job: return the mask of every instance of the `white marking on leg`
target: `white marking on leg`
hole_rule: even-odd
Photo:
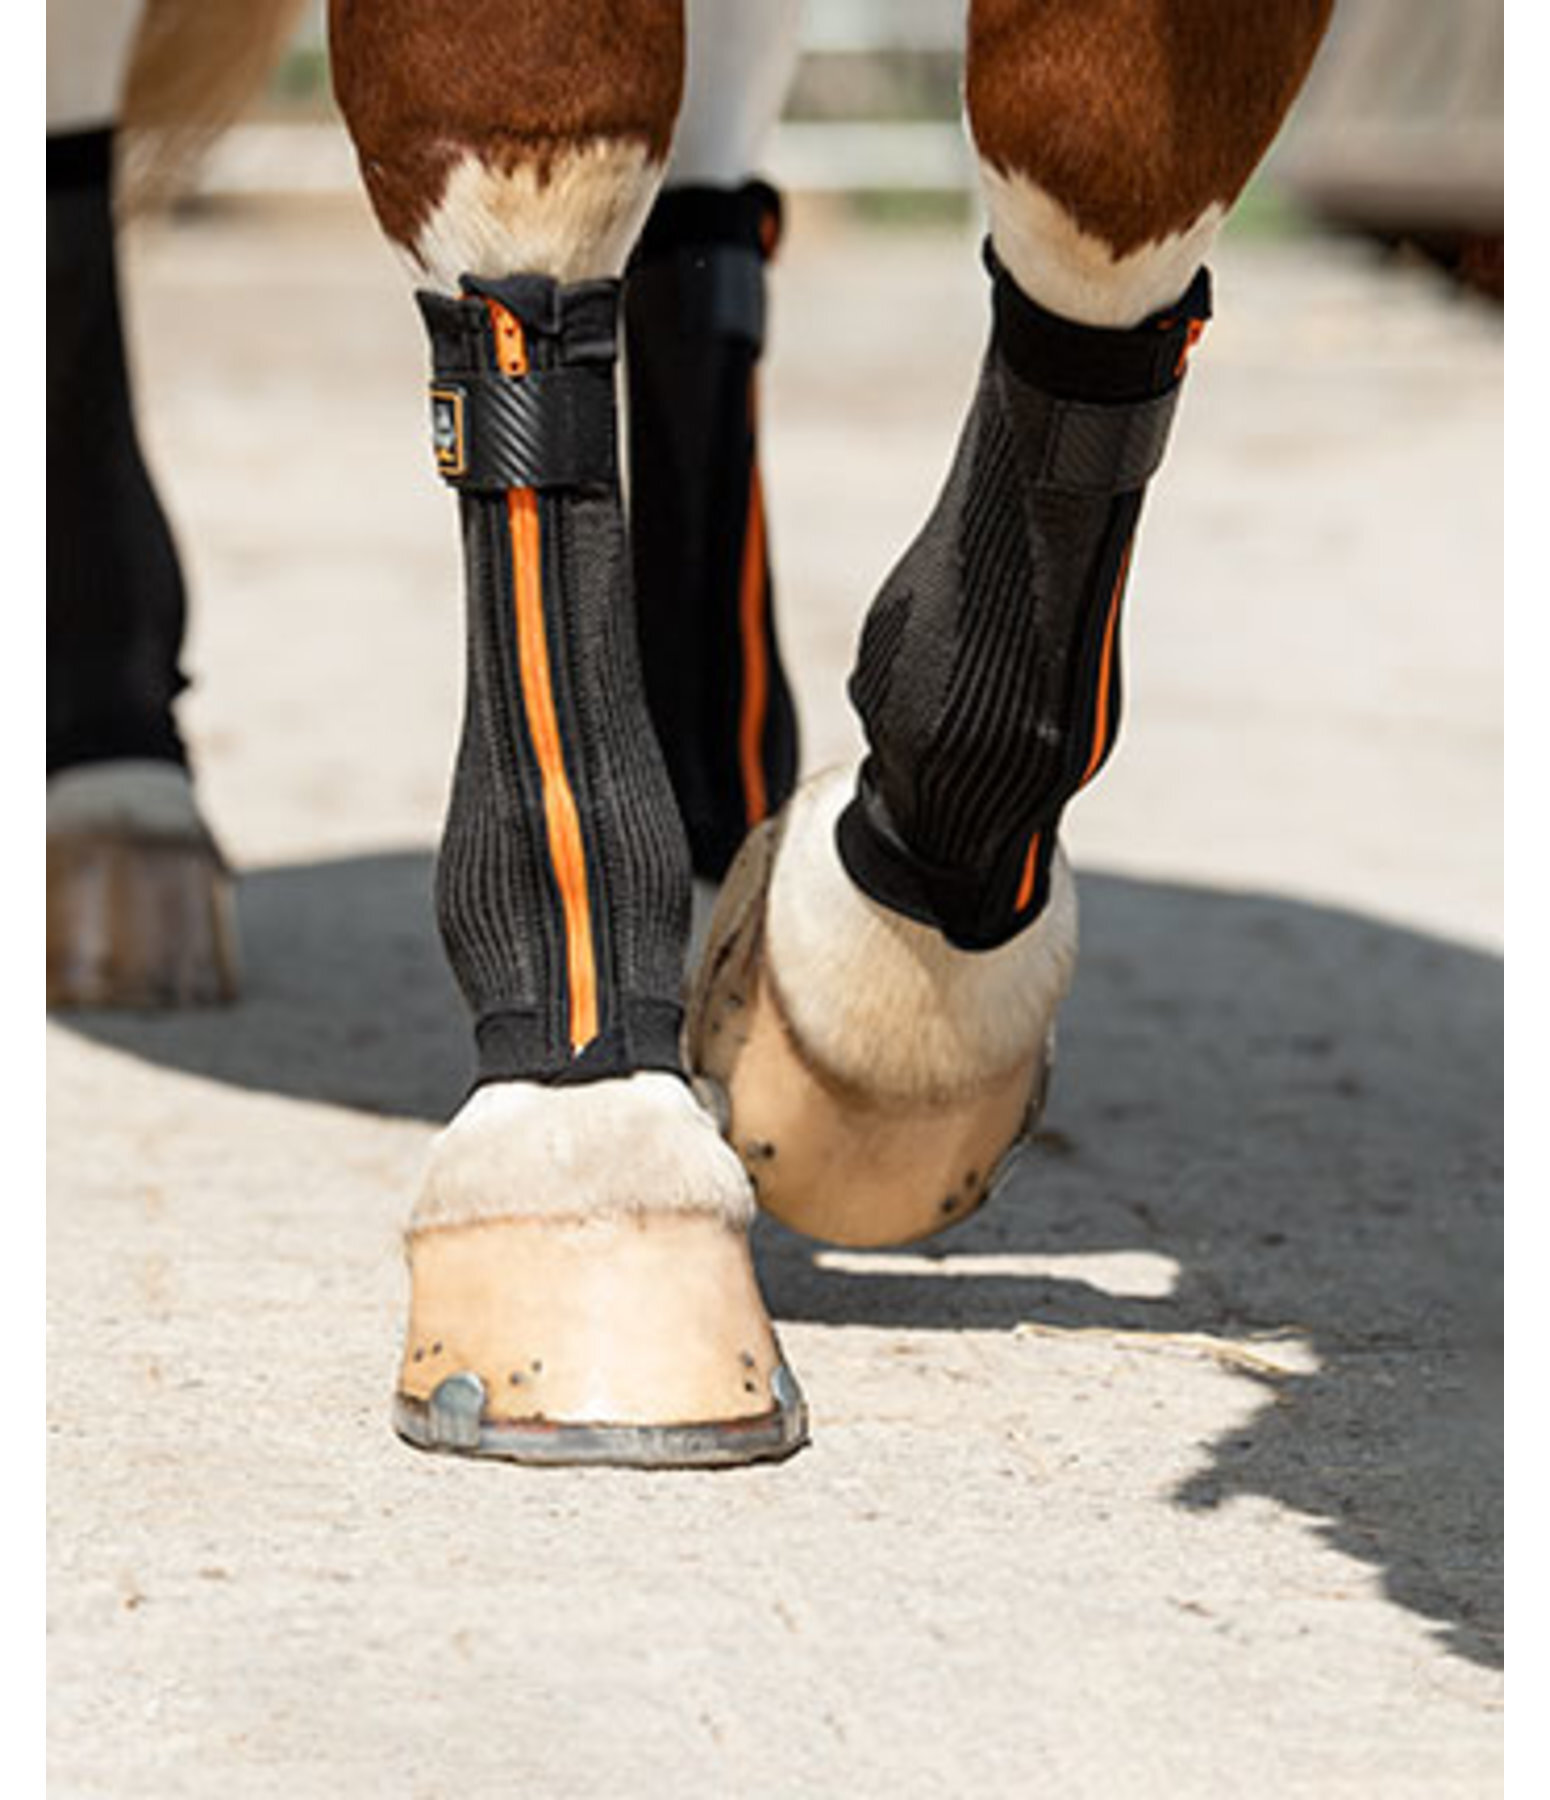
[[[202,841],[206,834],[187,771],[175,764],[156,760],[129,758],[92,763],[61,771],[48,779],[46,790],[46,829],[49,836],[98,832],[119,833],[188,842]]]
[[[835,770],[811,782],[794,797],[772,875],[766,920],[766,952],[782,1008],[799,1039],[824,1068],[870,1092],[910,1099],[961,1093],[1014,1068],[1041,1048],[1074,973],[1077,938],[1076,889],[1062,852],[1053,859],[1049,902],[1037,920],[1006,945],[985,952],[954,949],[940,933],[883,908],[856,888],[840,860],[834,839],[835,821],[854,790],[853,776]]]
[[[418,274],[445,293],[456,294],[461,274],[495,278],[519,272],[546,275],[562,283],[621,276],[656,192],[661,170],[641,144],[601,138],[555,154],[544,170],[525,164],[507,171],[495,170],[473,154],[464,155],[451,169],[441,199],[411,248]]]
[[[1206,258],[1227,210],[1223,205],[1212,205],[1184,230],[1121,257],[1102,239],[1084,231],[1064,208],[1035,183],[1020,175],[1003,173],[982,160],[981,173],[995,252],[1021,290],[1038,304],[1067,319],[1098,327],[1130,328],[1179,299]]]
[[[743,1168],[682,1080],[666,1073],[639,1072],[626,1077],[560,1086],[515,1081],[489,1084],[475,1092],[433,1144],[409,1231],[506,1218],[707,1214],[744,1229],[754,1215],[751,1188]]]

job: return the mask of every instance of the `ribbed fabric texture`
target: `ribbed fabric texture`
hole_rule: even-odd
[[[678,1071],[682,968],[688,928],[690,876],[686,843],[644,701],[617,480],[611,477],[583,485],[546,487],[536,498],[546,690],[537,695],[520,637],[513,531],[505,493],[461,493],[468,649],[465,716],[437,872],[438,919],[449,959],[474,1016],[480,1079],[585,1080],[650,1068]],[[438,380],[498,372],[490,300],[521,320],[532,369],[614,369],[618,284],[586,283],[569,288],[523,278],[468,284],[464,299],[420,295]],[[574,1042],[575,914],[566,910],[565,889],[573,909],[581,891],[596,1000],[596,1031],[584,1044]],[[565,789],[579,827],[585,879],[557,864],[552,835],[558,786]],[[547,707],[558,725],[560,763],[548,762],[534,720]]]
[[[1045,903],[1062,808],[1112,751],[1120,717],[1120,604],[1146,479],[1161,458],[1188,347],[1210,309],[1204,272],[1177,308],[1128,332],[1092,330],[1043,312],[992,264],[995,325],[972,406],[942,495],[921,533],[884,584],[866,622],[850,689],[869,743],[858,792],[837,827],[840,852],[854,880],[881,903],[938,928],[960,948],[994,948],[1031,923]]]
[[[779,231],[779,204],[773,190],[756,182],[737,189],[682,187],[663,192],[650,218],[627,279],[625,310],[629,391],[631,540],[647,694],[689,835],[697,874],[719,879],[751,825],[780,806],[794,783],[798,757],[797,721],[778,645],[768,540],[758,496],[755,373],[764,342],[765,266]]]
[[[173,540],[146,469],[137,437],[121,319],[112,202],[113,133],[106,130],[49,137],[47,153],[47,771],[99,760],[129,757],[184,762],[184,751],[173,718],[173,700],[186,684],[178,666],[185,616],[184,590]]]

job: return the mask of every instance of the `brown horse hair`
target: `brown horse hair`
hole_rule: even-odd
[[[683,0],[615,0],[605,8],[590,0],[530,0],[516,8],[507,0],[334,0],[329,13],[335,91],[356,148],[367,192],[388,237],[411,251],[442,197],[452,168],[468,159],[497,174],[530,171],[540,188],[572,151],[597,143],[639,147],[648,163],[665,163],[684,86]]]
[[[1083,231],[1105,243],[1117,259],[1183,230],[1213,207],[1230,205],[1260,160],[1304,80],[1329,19],[1333,0],[970,0],[965,83],[969,124],[982,159],[1001,174],[1029,180],[1060,205]]]

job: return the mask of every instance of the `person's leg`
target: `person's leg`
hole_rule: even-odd
[[[114,179],[118,113],[141,10],[138,0],[101,6],[50,0],[47,165],[47,667],[48,999],[52,1005],[160,1005],[227,999],[236,989],[233,941],[225,872],[196,806],[173,704],[185,684],[179,665],[185,621],[184,588],[175,546],[141,451],[121,313]]]
[[[1112,753],[1119,723],[1121,614],[1144,491],[1164,452],[1189,354],[1211,309],[1204,259],[1218,225],[1272,139],[1310,64],[1329,12],[1328,0],[1285,0],[1248,9],[1230,0],[972,0],[965,95],[990,213],[991,337],[956,457],[936,509],[883,587],[867,619],[850,688],[868,743],[860,773],[805,788],[729,890],[694,1006],[695,1057],[705,1073],[729,1086],[733,1141],[753,1158],[762,1202],[799,1228],[849,1242],[883,1242],[923,1235],[972,1211],[1042,1093],[1055,1015],[1075,969],[1076,898],[1058,840],[1062,810]]]
[[[631,264],[625,299],[629,412],[631,537],[647,695],[687,829],[696,874],[719,880],[750,827],[780,807],[794,784],[798,759],[797,720],[777,641],[767,526],[760,477],[757,420],[757,370],[766,335],[766,266],[781,235],[780,198],[763,179],[763,158],[796,62],[801,0],[687,0],[687,86],[666,177]]]
[[[644,701],[617,469],[616,344],[620,277],[661,178],[682,82],[680,0],[624,0],[604,15],[552,0],[334,0],[331,31],[335,85],[379,223],[415,269],[430,346],[434,460],[457,498],[463,535],[468,656],[464,722],[437,871],[442,939],[473,1016],[479,1085],[434,1146],[410,1225],[411,1312],[397,1399],[398,1429],[421,1446],[546,1461],[714,1462],[785,1453],[801,1440],[803,1411],[758,1295],[747,1246],[749,1183],[690,1090],[679,1057],[680,996],[690,892],[688,847]]]

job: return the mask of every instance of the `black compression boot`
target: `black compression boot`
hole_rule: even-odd
[[[750,827],[779,808],[793,786],[798,758],[797,722],[778,647],[758,458],[755,384],[765,325],[765,266],[779,238],[778,196],[761,182],[734,189],[685,187],[668,190],[658,200],[631,266],[625,296],[629,406],[631,534],[647,696],[688,832],[696,874],[719,880]]]
[[[888,908],[936,928],[960,949],[993,949],[1025,929],[1045,907],[1062,808],[1101,768],[1115,742],[1120,718],[1120,613],[1145,487],[1162,458],[1190,350],[1210,313],[1210,280],[1203,269],[1178,304],[1129,330],[1090,328],[1048,313],[1021,292],[986,247],[993,284],[994,324],[976,395],[944,491],[924,529],[885,583],[868,616],[850,688],[869,743],[856,797],[838,823],[839,852],[855,884]]]
[[[121,319],[112,202],[113,132],[106,130],[49,136],[47,152],[47,691],[48,773],[97,760],[142,759],[183,764],[184,752],[173,718],[173,701],[185,684],[178,665],[186,610],[177,554],[142,457],[135,426]]]
[[[489,281],[465,278],[461,297],[418,296],[433,350],[432,413],[437,467],[461,497],[469,651],[464,726],[438,868],[438,914],[447,953],[475,1018],[480,1080],[583,1081],[649,1069],[676,1071],[690,887],[687,847],[642,690],[617,473],[615,376],[618,283],[599,281],[566,286],[529,276]]]

